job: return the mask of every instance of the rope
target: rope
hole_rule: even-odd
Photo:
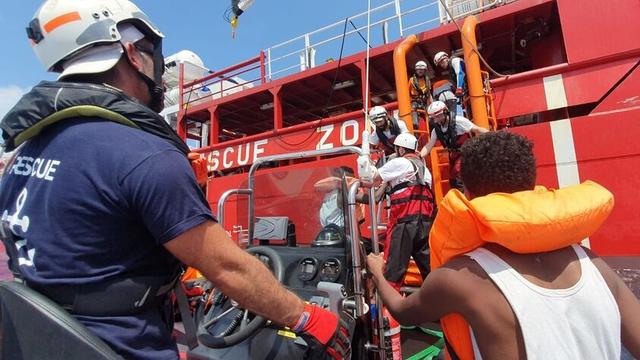
[[[478,55],[480,59],[487,69],[494,75],[500,77],[508,77],[508,75],[502,74],[493,69],[488,63],[485,59],[480,53],[476,46],[470,41],[462,31],[460,27],[449,10],[444,0],[439,0],[442,5],[447,13],[449,17],[450,17],[460,33],[462,38],[472,47],[474,52]]]

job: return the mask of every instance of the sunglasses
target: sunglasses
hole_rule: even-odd
[[[134,46],[137,50],[150,56],[153,57],[155,52],[155,49],[150,49],[143,46],[137,43],[134,43]]]

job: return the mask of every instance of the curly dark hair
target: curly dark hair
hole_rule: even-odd
[[[461,148],[461,175],[465,188],[474,196],[482,196],[496,192],[510,193],[533,189],[536,181],[536,162],[533,152],[533,143],[524,136],[504,131],[499,131],[486,134],[467,140]]]

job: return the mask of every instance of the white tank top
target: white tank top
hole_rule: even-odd
[[[515,314],[522,332],[528,360],[539,359],[551,360],[556,359],[621,359],[621,322],[619,310],[616,301],[600,273],[580,246],[572,245],[579,259],[581,268],[581,278],[572,286],[565,289],[549,289],[538,286],[528,281],[500,258],[487,249],[479,248],[466,254],[478,263],[490,277],[506,298]],[[476,359],[482,359],[475,345]]]

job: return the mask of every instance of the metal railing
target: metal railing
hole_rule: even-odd
[[[353,146],[347,146],[343,147],[305,151],[257,158],[248,171],[248,184],[247,188],[253,192],[249,196],[249,233],[250,241],[252,241],[254,236],[254,197],[255,173],[260,166],[265,163],[289,160],[309,158],[318,156],[339,155],[351,154],[362,155],[362,151],[360,148]]]
[[[253,87],[262,84],[266,83],[265,64],[265,54],[262,50],[259,55],[253,58],[221,70],[213,72],[205,77],[186,82],[184,80],[184,70],[185,64],[181,63],[180,68],[179,90],[180,96],[179,101],[180,109],[185,109],[192,105],[205,99],[215,99]]]
[[[440,22],[445,23],[466,17],[466,16],[474,14],[502,4],[510,1],[508,0],[444,0],[444,2],[447,6],[447,8],[453,17],[453,20],[439,0],[439,6]]]
[[[343,35],[345,39],[345,47],[347,54],[366,49],[366,40],[364,36],[368,28],[375,30],[371,32],[370,46],[374,47],[402,37],[409,30],[426,30],[437,26],[439,21],[437,9],[438,0],[428,2],[413,0],[393,0],[381,5],[339,21],[272,46],[266,49],[267,58],[266,65],[268,79],[275,79],[314,67],[319,64],[315,59],[322,59],[322,62],[338,61]],[[367,27],[366,20],[369,13],[371,18],[371,24]],[[403,4],[411,3],[406,10],[403,10]],[[379,27],[381,32],[374,31]]]
[[[275,79],[314,67],[319,63],[315,60],[319,58],[325,61],[337,60],[343,37],[343,30],[347,24],[344,34],[346,48],[361,50],[366,48],[364,34],[369,30],[379,27],[383,36],[376,36],[376,32],[372,31],[370,46],[378,46],[403,37],[409,32],[425,31],[451,21],[446,11],[439,0],[430,1],[418,0],[393,0],[373,8],[369,12],[365,11],[316,30],[304,34],[270,47],[266,51],[267,79]],[[459,19],[504,3],[509,0],[444,0],[455,19]],[[366,20],[369,13],[371,17],[371,24],[367,27]],[[356,40],[355,46],[352,40]]]
[[[250,198],[253,194],[253,191],[250,189],[231,189],[224,192],[220,197],[218,201],[217,208],[217,219],[219,224],[224,228],[225,213],[224,208],[225,203],[228,198],[232,195],[248,195]]]
[[[339,21],[272,46],[263,51],[256,57],[196,80],[188,82],[180,80],[181,110],[204,97],[214,99],[309,69],[326,62],[338,61],[344,36],[344,47],[343,56],[367,49],[365,35],[368,29],[371,33],[369,46],[376,47],[404,37],[408,32],[419,32],[429,30],[452,20],[439,0],[392,0],[381,5]],[[444,0],[456,20],[514,0]],[[231,86],[224,86],[226,81],[236,83]],[[372,22],[367,26],[366,20],[369,15]],[[210,93],[201,94],[203,90],[215,90]]]

